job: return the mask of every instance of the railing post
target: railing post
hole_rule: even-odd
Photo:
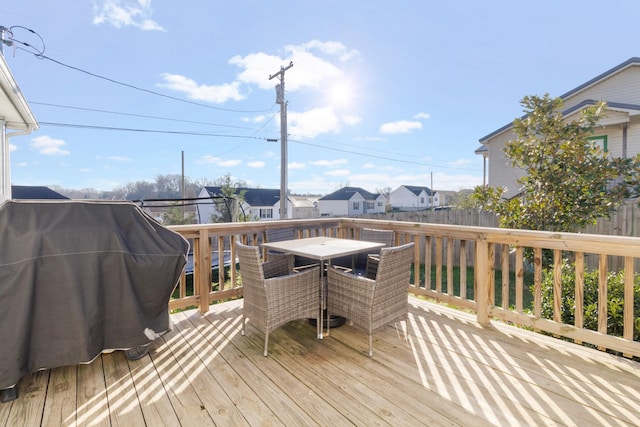
[[[207,229],[200,229],[199,248],[199,270],[197,273],[199,278],[198,295],[200,299],[199,302],[199,311],[203,314],[207,312],[209,308],[209,295],[211,288],[211,251],[209,233]]]
[[[489,301],[488,292],[491,269],[489,267],[489,245],[485,234],[479,234],[476,243],[476,268],[475,268],[477,284],[477,295],[475,295],[477,308],[477,320],[481,325],[485,325],[489,324],[489,317],[488,313],[489,309]]]

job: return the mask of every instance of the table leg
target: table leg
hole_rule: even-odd
[[[320,269],[321,273],[320,278],[320,294],[319,313],[317,325],[317,335],[318,339],[323,339],[323,320],[324,290],[325,286],[324,279],[325,275],[324,274],[324,263],[322,259],[320,262]]]

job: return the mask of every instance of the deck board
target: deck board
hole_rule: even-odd
[[[374,335],[374,358],[367,357],[368,341],[364,332],[347,324],[333,330],[322,341],[315,338],[315,328],[303,320],[287,324],[270,335],[269,358],[262,355],[264,335],[248,324],[246,337],[240,334],[242,300],[214,305],[206,316],[192,310],[172,315],[174,329],[152,344],[148,355],[137,361],[128,361],[122,351],[102,355],[90,364],[44,370],[21,378],[19,399],[0,405],[0,425],[50,426],[119,425],[213,426],[354,425],[381,426],[444,425],[568,425],[593,426],[640,425],[640,363],[496,322],[482,328],[472,315],[411,297],[409,321],[386,327]]]

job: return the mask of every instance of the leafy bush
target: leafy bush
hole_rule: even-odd
[[[607,279],[607,295],[608,299],[607,306],[607,328],[608,334],[621,337],[624,329],[624,272],[609,272]],[[561,321],[566,324],[575,325],[575,267],[574,263],[564,261],[562,266],[561,283]],[[584,329],[598,330],[598,270],[584,272]],[[542,289],[542,318],[553,319],[553,269],[545,269],[543,273]],[[633,337],[634,341],[640,341],[640,276],[636,276],[634,280],[634,330]]]

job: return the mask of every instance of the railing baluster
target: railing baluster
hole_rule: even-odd
[[[603,349],[615,350],[627,356],[640,357],[640,343],[634,341],[638,307],[634,306],[635,268],[639,261],[640,239],[635,238],[475,227],[352,218],[322,219],[170,226],[192,242],[194,270],[192,276],[184,274],[180,278],[179,297],[170,300],[171,310],[197,306],[201,313],[208,311],[210,302],[242,296],[242,289],[235,266],[235,240],[259,246],[266,229],[294,226],[299,237],[330,236],[357,238],[362,227],[389,229],[395,231],[396,244],[415,242],[413,281],[410,292],[476,312],[478,323],[487,324],[493,317],[537,330],[573,339],[577,343],[586,342]],[[585,293],[591,285],[594,274],[598,281],[597,296],[597,319],[589,318],[589,330],[585,328],[588,312]],[[574,323],[566,325],[562,323],[563,314],[562,291],[565,286],[576,286],[567,294],[575,299]],[[624,281],[624,302],[609,301],[620,286],[618,281],[609,291],[607,281],[618,269],[625,271],[614,279]],[[552,274],[552,315],[547,316],[547,303],[542,293],[543,277]],[[219,287],[212,291],[211,262],[212,244],[219,252],[218,281]],[[563,255],[575,263],[575,284],[565,280],[562,269]],[[227,238],[231,257],[230,286],[225,285],[224,251]],[[553,266],[547,266],[543,261],[543,252],[553,251]],[[458,283],[453,279],[457,260],[460,271]],[[619,312],[610,311],[607,306],[613,302],[619,305]],[[194,295],[186,294],[191,290],[186,285],[187,280],[193,281]],[[470,270],[474,277],[468,278],[467,265],[469,259],[473,260]],[[473,296],[467,286],[467,281],[474,284]],[[494,300],[501,295],[503,300],[497,307]],[[515,273],[515,283],[510,282],[510,271]],[[510,248],[515,248],[515,262],[511,257]],[[502,262],[495,260],[497,249]],[[435,287],[431,277],[432,269],[435,275]],[[499,279],[501,293],[496,295]],[[607,318],[611,315],[617,316],[614,321]],[[498,267],[502,274],[495,274]],[[443,274],[448,276],[444,284]],[[515,285],[515,297],[511,292]]]

